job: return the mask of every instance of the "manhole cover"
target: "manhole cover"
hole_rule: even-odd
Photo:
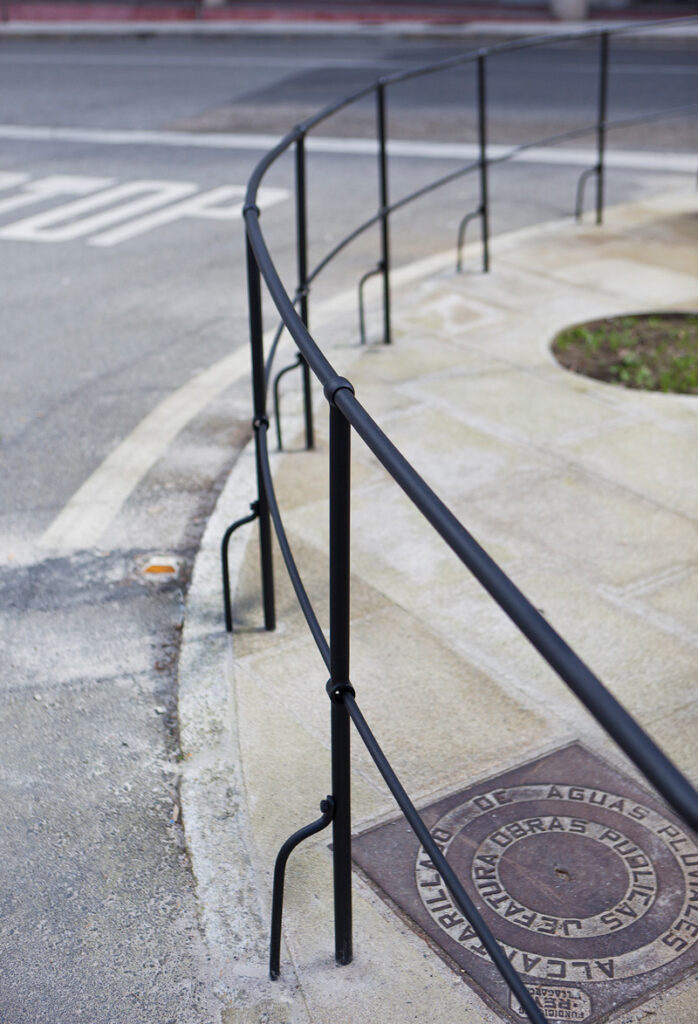
[[[426,823],[516,969],[520,972],[548,1021],[592,1022],[677,980],[698,962],[698,848],[694,836],[639,786],[577,743],[445,798],[421,811]],[[373,829],[354,840],[354,860],[379,888],[459,966],[468,981],[509,1021],[526,1019],[468,924],[454,906],[438,874],[403,819]]]

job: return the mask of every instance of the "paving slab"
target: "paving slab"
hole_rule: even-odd
[[[694,782],[698,780],[696,655],[698,398],[634,392],[570,373],[556,364],[549,345],[563,325],[618,313],[698,308],[698,205],[694,194],[674,194],[608,211],[602,228],[560,221],[493,240],[493,272],[455,274],[451,253],[394,273],[394,345],[357,345],[354,297],[348,293],[314,311],[312,324],[334,326],[331,361],[354,384],[358,397],[459,518]],[[445,830],[471,890],[551,1020],[695,1023],[698,1007],[691,871],[698,870],[696,838],[688,833],[419,516],[357,438],[352,454],[352,677],[360,705],[411,797]],[[207,529],[189,594],[180,673],[183,811],[207,934],[224,966],[228,1024],[242,1022],[495,1021],[524,1019],[447,905],[430,907],[423,895],[435,879],[357,737],[353,742],[355,961],[341,970],[333,962],[330,849],[323,833],[295,852],[288,865],[281,981],[267,981],[265,961],[272,872],[277,849],[292,831],[313,819],[330,786],[327,672],[303,622],[276,552],[278,630],[262,630],[256,531],[237,534],[231,550],[235,627],[232,639],[223,632],[217,547],[225,525],[245,512],[255,493],[253,454],[240,458]],[[327,624],[327,416],[318,402],[316,451],[303,452],[299,395],[291,389],[284,397],[284,433],[290,450],[272,455],[274,479],[288,535],[321,623]],[[477,856],[496,862],[504,907],[478,884]],[[477,247],[468,250],[466,266],[477,266]]]

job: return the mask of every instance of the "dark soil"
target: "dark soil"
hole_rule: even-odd
[[[698,314],[649,314],[601,319],[566,329],[554,340],[552,349],[559,362],[569,370],[600,380],[636,389],[689,394],[698,394]]]

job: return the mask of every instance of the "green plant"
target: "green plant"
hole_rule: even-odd
[[[574,326],[560,333],[553,343],[553,351],[563,366],[576,372],[630,388],[692,394],[698,394],[698,315],[670,313],[609,318]]]

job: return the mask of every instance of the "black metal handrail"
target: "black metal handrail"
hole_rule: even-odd
[[[350,563],[349,522],[351,433],[353,429],[439,535],[662,796],[691,828],[698,829],[698,793],[499,567],[407,461],[361,405],[350,382],[337,374],[308,331],[309,287],[340,251],[373,225],[380,224],[380,251],[376,271],[383,276],[384,342],[390,342],[390,214],[471,170],[480,172],[480,203],[459,227],[459,251],[467,220],[480,217],[484,270],[489,269],[488,168],[536,145],[553,144],[593,131],[597,141],[597,162],[581,175],[577,192],[577,211],[580,215],[585,178],[596,174],[596,220],[601,223],[604,199],[604,160],[607,130],[641,119],[607,120],[609,36],[648,28],[648,23],[499,44],[420,68],[390,75],[319,112],[290,131],[259,163],[250,178],[244,210],[247,244],[247,263],[258,491],[251,514],[225,531],[223,552],[227,627],[232,628],[226,559],[230,533],[243,523],[258,519],[265,628],[275,628],[271,524],[301,609],[330,677],[326,688],[331,700],[332,794],[323,806],[323,818],[300,830],[283,847],[277,863],[270,965],[272,977],[278,977],[283,878],[286,859],[297,842],[333,822],[335,957],[341,965],[352,960],[350,759],[349,730],[351,721],[456,904],[472,926],[496,967],[534,1024],[545,1024],[543,1015],[430,834],[361,713],[350,678],[349,651],[350,614],[349,597]],[[310,371],[322,385],[330,413],[330,620],[328,640],[307,594],[284,528],[269,463],[267,401],[274,355],[283,329],[288,331],[297,347],[304,380],[306,446],[313,447]],[[486,61],[493,54],[594,37],[600,39],[597,119],[593,124],[519,146],[496,158],[487,154]],[[473,62],[477,65],[478,159],[390,204],[389,200],[386,91],[393,84]],[[308,132],[337,112],[373,94],[376,102],[378,174],[378,209],[323,256],[312,270],[307,269],[306,141]],[[263,237],[256,197],[263,177],[274,162],[291,148],[295,149],[298,286],[293,297],[286,292]],[[262,315],[262,277],[282,319],[265,363]],[[657,112],[641,120],[656,120]],[[696,23],[691,17],[678,23]]]

